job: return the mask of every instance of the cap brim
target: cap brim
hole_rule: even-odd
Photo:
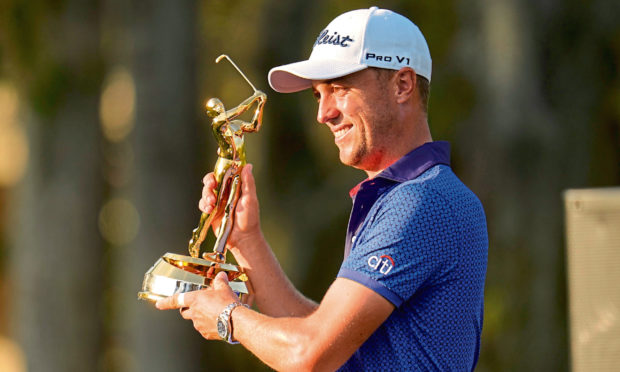
[[[364,69],[368,67],[367,65],[340,61],[336,60],[306,60],[276,67],[271,69],[268,75],[269,85],[276,91],[283,93],[290,93],[300,91],[312,87],[312,81],[332,79],[344,76]]]

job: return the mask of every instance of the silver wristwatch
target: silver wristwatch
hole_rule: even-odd
[[[233,340],[232,337],[233,330],[232,329],[232,325],[230,319],[232,311],[238,306],[242,306],[249,307],[248,305],[243,304],[239,302],[235,302],[228,305],[220,314],[217,319],[217,328],[218,334],[222,339],[230,344],[238,344],[239,342]]]

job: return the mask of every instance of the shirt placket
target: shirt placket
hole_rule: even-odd
[[[363,183],[353,200],[353,206],[350,217],[347,232],[344,256],[345,259],[350,254],[360,229],[370,210],[380,195],[383,188],[379,187],[377,179]]]

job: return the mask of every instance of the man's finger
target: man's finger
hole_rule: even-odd
[[[215,178],[213,172],[209,172],[203,179],[203,183],[205,186],[214,187],[216,183],[215,180]]]
[[[171,296],[166,298],[158,300],[155,305],[157,309],[164,310],[173,309],[177,307],[175,305],[176,303],[174,296]]]
[[[228,287],[228,278],[225,272],[222,271],[217,274],[213,281],[213,289],[218,290]]]
[[[192,311],[191,309],[187,307],[184,307],[180,309],[180,313],[183,318],[189,320],[192,318]]]
[[[242,193],[246,195],[251,195],[256,193],[256,189],[255,180],[253,176],[253,164],[246,164],[242,171]]]
[[[157,308],[161,310],[176,309],[189,306],[188,301],[188,293],[182,293],[180,294],[176,294],[163,299],[158,300],[155,304]],[[179,296],[181,297],[179,302]]]
[[[212,187],[207,186],[203,187],[201,194],[202,199],[203,199],[209,203],[215,204],[216,198],[216,196],[214,192],[215,185],[211,186]]]
[[[210,204],[203,199],[200,199],[199,202],[199,208],[202,212],[206,213],[210,213],[213,209],[214,208],[212,204]]]

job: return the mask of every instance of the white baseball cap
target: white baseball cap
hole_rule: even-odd
[[[271,69],[268,76],[269,83],[274,90],[284,93],[290,93],[310,88],[313,80],[323,80],[341,77],[371,67],[398,70],[403,67],[409,66],[419,75],[431,81],[432,62],[427,42],[418,27],[406,17],[389,10],[373,7],[350,11],[336,17],[319,35],[315,42],[309,60],[288,64]]]

